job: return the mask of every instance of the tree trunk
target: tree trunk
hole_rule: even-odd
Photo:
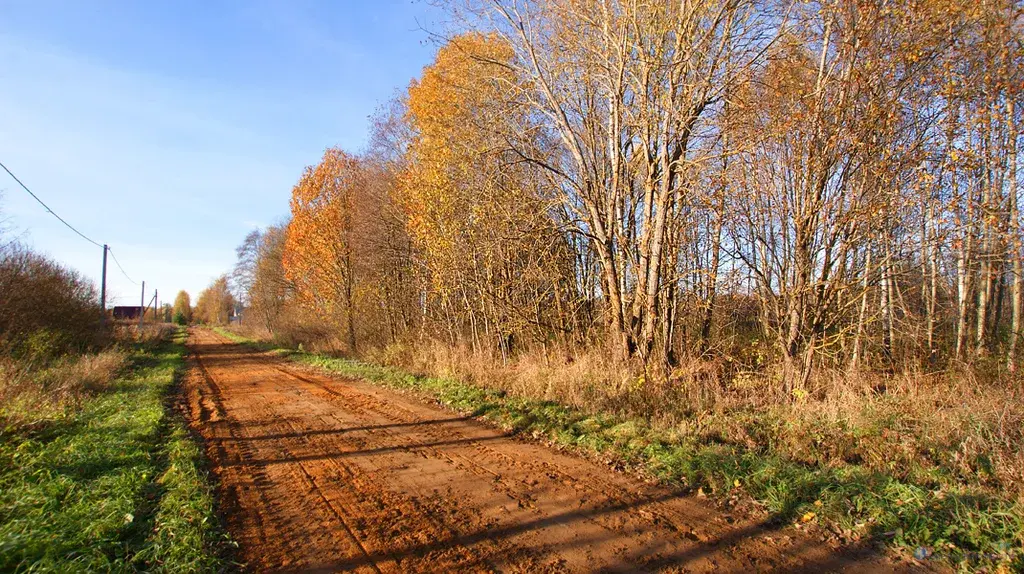
[[[892,287],[890,247],[886,238],[885,256],[880,267],[880,298],[879,309],[881,317],[882,327],[882,346],[886,361],[891,364],[893,359],[892,348],[893,307],[892,294]]]
[[[707,274],[708,287],[706,291],[706,299],[703,306],[703,316],[701,321],[699,350],[702,355],[707,351],[709,345],[715,305],[715,299],[717,295],[718,270],[720,264],[721,242],[724,214],[724,189],[720,201],[720,210],[716,217],[714,229],[710,267]]]
[[[872,256],[872,250],[870,246],[866,249],[865,260],[865,264],[861,284],[861,300],[854,340],[853,348],[850,366],[851,371],[859,370],[862,359],[863,349],[863,339],[869,299],[869,278],[871,270]]]
[[[602,268],[603,286],[609,318],[609,324],[610,334],[622,358],[628,358],[634,353],[635,349],[634,343],[629,331],[629,326],[625,324],[623,310],[622,293],[610,240],[603,243],[598,243],[600,261]]]
[[[959,360],[964,358],[969,326],[969,304],[973,289],[973,272],[974,202],[969,192],[962,201],[966,201],[966,216],[960,220],[960,228],[961,244],[957,262],[957,289],[958,303],[956,331],[955,358]],[[955,168],[952,177],[953,197],[957,197],[958,184],[956,179],[957,175]]]
[[[934,360],[936,351],[935,338],[936,316],[935,318],[938,281],[938,270],[937,255],[932,244],[935,238],[934,204],[929,197],[928,217],[929,231],[928,239],[929,243],[928,272],[928,292],[926,300],[926,334],[929,363]]]
[[[354,323],[355,310],[353,304],[353,272],[351,264],[351,254],[346,252],[345,259],[345,263],[347,270],[345,284],[345,301],[347,309],[347,327],[349,352],[354,356],[357,352],[356,335]]]
[[[1012,269],[1011,302],[1012,309],[1011,330],[1007,358],[1008,369],[1012,372],[1016,372],[1018,350],[1024,326],[1022,315],[1024,311],[1024,261],[1022,261],[1022,229],[1020,219],[1017,183],[1017,128],[1013,99],[1008,97],[1006,106],[1009,146],[1008,157],[1009,206],[1010,210],[1008,230],[1010,236],[1007,243]]]

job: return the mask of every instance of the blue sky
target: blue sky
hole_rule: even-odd
[[[369,115],[431,62],[435,49],[422,29],[438,30],[442,16],[427,4],[408,0],[346,1],[156,1],[0,0],[0,160],[58,213],[91,238],[110,245],[132,279],[147,281],[147,300],[155,286],[168,301],[181,288],[195,296],[210,280],[233,266],[234,248],[249,230],[278,221],[287,214],[290,191],[305,165],[317,162],[325,147],[336,145],[357,152],[366,140]],[[6,175],[0,171],[0,215],[26,243],[99,282],[101,252],[53,219]],[[136,304],[139,290],[110,264],[107,286],[116,304]]]

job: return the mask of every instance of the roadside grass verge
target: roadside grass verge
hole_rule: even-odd
[[[207,572],[223,570],[226,564],[220,551],[226,541],[214,513],[212,490],[202,469],[201,452],[171,408],[168,397],[184,365],[184,331],[179,331],[171,339],[134,345],[129,353],[127,371],[102,391],[82,401],[78,408],[31,427],[9,427],[0,432],[0,571],[112,571]]]
[[[268,343],[254,341],[223,329],[215,329],[224,336],[262,351],[273,351],[296,362],[352,378],[365,379],[388,387],[417,392],[454,409],[489,420],[512,432],[522,433],[637,469],[673,485],[726,500],[737,495],[751,497],[762,505],[776,523],[818,523],[846,542],[871,538],[905,548],[920,557],[935,557],[961,568],[1008,568],[1024,571],[1024,509],[1017,503],[956,482],[950,477],[935,475],[921,481],[903,480],[857,463],[839,467],[809,464],[791,458],[769,441],[753,445],[717,441],[671,428],[658,428],[642,418],[631,418],[567,407],[559,403],[521,397],[448,378],[417,376],[395,369],[352,360],[277,348]],[[754,415],[738,423],[754,426],[786,424]]]

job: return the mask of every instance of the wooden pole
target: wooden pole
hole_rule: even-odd
[[[140,303],[139,328],[141,329],[143,326],[144,314],[146,305],[145,302],[145,281],[142,281],[141,290]]]
[[[108,247],[105,243],[103,246],[102,270],[101,285],[101,309],[104,322],[106,319],[106,291],[107,269],[107,259]]]

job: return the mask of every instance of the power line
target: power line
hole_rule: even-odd
[[[108,245],[107,250],[111,256],[119,269],[128,281],[136,285],[140,285],[130,277],[125,271],[117,259],[112,250]]]
[[[30,195],[52,215],[67,227],[84,239],[98,247],[102,247],[104,246],[88,237],[74,227],[62,218],[48,206],[37,196],[14,174],[0,161],[0,166]]]
[[[98,247],[105,248],[113,259],[118,268],[127,280],[136,285],[140,285],[128,275],[118,260],[109,246],[103,245],[86,236],[62,218],[47,205],[37,196],[9,169],[0,161],[0,166],[31,196],[51,214],[67,227],[87,241]]]

